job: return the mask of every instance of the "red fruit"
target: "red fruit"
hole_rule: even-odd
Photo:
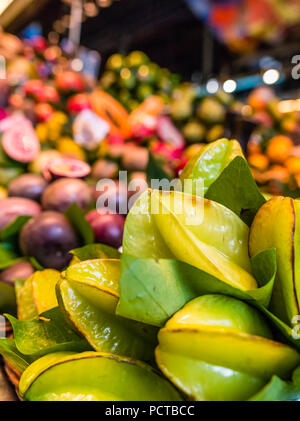
[[[70,113],[76,114],[86,109],[91,109],[91,105],[90,102],[89,97],[86,93],[80,93],[75,95],[70,98],[69,99],[67,103],[67,108]]]
[[[108,144],[113,145],[119,145],[124,143],[124,138],[118,135],[111,135],[107,137]]]
[[[35,80],[28,80],[24,85],[24,90],[26,95],[31,95],[35,97],[38,97],[43,94],[42,93],[44,89],[44,84],[41,80],[37,79]]]
[[[38,103],[35,107],[35,112],[37,117],[39,121],[46,121],[53,115],[54,111],[51,105],[47,103]]]
[[[179,148],[184,147],[185,143],[184,139],[180,132],[179,131],[174,125],[170,118],[169,118],[165,116],[160,116],[157,120],[157,127],[156,129],[158,137],[163,141],[172,145]]]
[[[83,79],[80,74],[70,71],[66,71],[59,73],[56,77],[56,82],[57,88],[63,92],[67,93],[68,92],[78,92],[83,91],[85,87]]]
[[[38,155],[40,151],[40,144],[35,132],[30,124],[20,124],[13,127],[4,132],[2,139],[2,145],[4,150],[9,157],[16,161],[24,163],[28,163],[34,160]]]
[[[56,88],[50,85],[46,85],[43,90],[37,98],[39,101],[43,102],[47,102],[56,103],[60,101],[60,98]]]
[[[90,165],[83,161],[76,159],[61,157],[54,159],[50,161],[48,165],[44,168],[43,173],[44,177],[49,181],[53,179],[62,178],[83,178],[90,174],[91,170]]]
[[[19,216],[25,215],[34,216],[40,214],[41,210],[40,205],[33,201],[28,199],[22,198],[12,197],[0,200],[0,230],[1,230],[15,220]]]
[[[117,248],[118,248],[122,245],[122,241],[125,219],[121,215],[108,213],[102,214],[97,213],[97,215],[93,214],[90,224],[94,232],[96,240],[101,243]],[[94,212],[98,211],[93,211]]]

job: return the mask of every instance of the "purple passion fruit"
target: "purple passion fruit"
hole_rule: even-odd
[[[27,173],[29,174],[24,174],[11,181],[8,187],[8,196],[15,197],[21,197],[33,200],[39,202],[42,194],[46,187],[48,183],[42,176],[35,174],[31,174]]]

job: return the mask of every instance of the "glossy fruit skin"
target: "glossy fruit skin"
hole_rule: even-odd
[[[0,201],[0,231],[5,227],[11,223],[19,216],[24,215],[35,216],[41,213],[41,209],[40,205],[33,201],[29,199],[22,198],[16,197],[10,197]]]
[[[120,215],[116,214],[110,214],[108,213],[104,214],[100,214],[96,211],[93,211],[86,215],[87,220],[89,221],[92,228],[94,232],[96,240],[101,243],[106,244],[113,247],[118,248],[122,245],[122,240],[125,221],[124,217]]]
[[[41,196],[48,184],[46,180],[42,176],[26,173],[28,174],[24,174],[10,182],[8,189],[8,195],[12,197],[22,197],[33,200],[39,203]]]
[[[83,181],[78,179],[70,178],[62,178],[55,181],[47,187],[42,196],[42,205],[45,210],[52,210],[60,212],[64,212],[75,202],[80,208],[85,209],[88,207],[91,202],[92,198],[91,190],[87,184]]]
[[[175,314],[159,332],[159,345],[156,350],[156,360],[163,373],[186,394],[193,400],[247,400],[261,389],[274,374],[283,377],[289,376],[291,372],[299,363],[300,356],[296,350],[284,344],[274,341],[270,330],[261,313],[247,303],[228,296],[209,294],[197,298],[191,301]]]
[[[18,262],[1,272],[0,277],[0,281],[14,285],[13,284],[15,279],[25,280],[31,276],[34,272],[34,269],[30,263],[26,262]]]
[[[53,268],[59,270],[63,269],[70,261],[72,257],[68,252],[73,249],[79,246],[80,242],[74,229],[66,217],[58,212],[46,211],[27,222],[21,231],[19,239],[20,247],[25,256],[33,256],[43,266],[47,268]]]

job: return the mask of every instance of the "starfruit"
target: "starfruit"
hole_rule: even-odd
[[[143,193],[131,210],[126,220],[123,241],[123,253],[142,258],[174,258],[190,264],[235,287],[245,290],[253,289],[257,287],[256,281],[251,274],[251,267],[248,252],[248,240],[249,230],[245,223],[241,221],[239,217],[231,211],[218,203],[199,197],[177,191],[165,192],[154,190]]]
[[[17,289],[18,317],[21,320],[29,320],[46,311],[57,306],[57,302],[55,290],[55,286],[60,278],[60,272],[53,269],[44,269],[46,270],[36,272],[26,280],[21,289]]]
[[[21,378],[19,386],[20,397],[28,401],[176,401],[180,400],[180,396],[176,390],[166,379],[162,377],[152,368],[146,364],[132,359],[96,352],[87,352],[79,354],[67,353],[59,353],[49,354],[36,361],[27,368]]]
[[[57,286],[57,295],[60,306],[68,319],[96,351],[107,352],[149,361],[153,359],[154,348],[157,342],[156,336],[157,330],[149,326],[114,315],[119,298],[119,282],[120,262],[116,259],[98,259],[83,262],[70,266],[65,273],[65,277],[61,279]]]
[[[207,146],[199,151],[188,163],[185,167],[180,176],[180,179],[184,187],[184,191],[188,193],[195,194],[199,193],[196,185],[203,185],[203,193],[205,194],[208,189],[235,157],[238,156],[244,157],[241,147],[238,141],[234,140],[229,140],[224,138],[207,145]],[[184,180],[191,180],[191,183],[184,184]]]
[[[276,248],[278,270],[272,299],[271,308],[278,316],[291,325],[293,317],[300,314],[300,306],[299,302],[300,298],[300,200],[287,197],[273,197],[259,209],[255,217],[250,230],[249,245],[249,250],[252,257],[261,251],[270,248]]]
[[[260,313],[249,305],[232,297],[221,295],[204,295],[193,300],[187,304],[169,320],[163,329],[158,333],[159,345],[156,350],[156,361],[161,370],[179,389],[191,399],[196,400],[247,400],[264,386],[273,375],[286,378],[300,362],[300,356],[296,350],[284,344],[274,341],[270,330]]]

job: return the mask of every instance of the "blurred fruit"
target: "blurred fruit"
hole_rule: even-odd
[[[38,103],[35,107],[35,112],[37,117],[39,121],[46,121],[52,116],[54,112],[53,108],[50,104],[46,103]]]
[[[202,120],[207,123],[212,124],[222,123],[224,121],[225,117],[225,110],[224,106],[217,101],[217,100],[212,97],[206,97],[208,98],[204,98],[200,104],[197,109],[197,116]]]
[[[72,256],[67,252],[79,246],[79,240],[74,229],[66,217],[59,212],[46,211],[28,221],[22,229],[20,235],[19,242],[22,253],[26,256],[32,256],[43,266],[47,268],[53,268],[59,270],[63,269],[71,260]]]
[[[81,147],[72,139],[68,137],[63,137],[59,139],[57,146],[57,150],[62,154],[71,158],[80,159],[78,160],[86,161],[86,154],[82,147]]]
[[[224,135],[224,127],[222,124],[218,124],[216,125],[215,125],[209,129],[206,136],[206,140],[209,142],[213,142],[220,138]]]
[[[58,73],[55,80],[57,88],[61,91],[65,93],[75,92],[79,92],[83,91],[85,87],[83,79],[81,75],[75,72],[69,71],[66,71]]]
[[[279,165],[274,165],[267,171],[264,174],[265,181],[274,180],[276,180],[282,183],[287,183],[289,179],[289,174],[288,170],[284,167]]]
[[[24,171],[22,168],[18,168],[10,167],[12,168],[6,167],[2,167],[2,169],[0,165],[0,185],[3,186],[7,186],[12,180],[21,175]]]
[[[7,189],[1,186],[0,187],[0,200],[5,199],[7,196]]]
[[[34,216],[40,214],[41,210],[40,205],[33,201],[28,199],[22,198],[9,197],[0,201],[0,230],[1,230],[11,223],[19,216],[25,215]]]
[[[185,144],[184,138],[183,138],[181,133],[180,132],[175,126],[169,117],[165,116],[159,116],[157,119],[156,132],[159,139],[166,143],[170,144],[178,148],[182,147],[183,148]]]
[[[67,102],[67,108],[68,112],[72,114],[76,114],[86,109],[91,109],[91,106],[88,94],[84,93],[79,93],[69,98]]]
[[[145,53],[141,51],[132,51],[126,58],[126,64],[130,67],[139,67],[148,63],[149,63],[150,60],[149,59]]]
[[[270,101],[274,99],[275,95],[275,94],[272,88],[264,86],[260,86],[252,91],[249,96],[248,101],[249,105],[255,109],[261,110],[265,108],[269,103]]]
[[[288,170],[290,174],[299,174],[300,172],[300,158],[298,157],[291,157],[287,159],[284,164],[287,169]]]
[[[94,232],[97,242],[101,243],[106,244],[113,247],[118,248],[122,245],[122,240],[125,220],[123,216],[116,214],[104,213],[106,214],[100,214],[96,211],[92,211],[93,213],[86,214],[86,217],[90,224]]]
[[[25,280],[31,276],[34,272],[34,269],[30,263],[26,262],[19,262],[14,264],[0,273],[0,281],[3,282],[8,283],[13,285],[15,280]]]
[[[100,190],[95,190],[95,199],[97,202],[97,209],[102,209],[104,208],[113,213],[120,213],[118,214],[126,215],[128,211],[128,201],[130,197],[130,193],[127,189],[127,185],[123,182],[115,181],[108,184],[99,185]]]
[[[54,210],[60,212],[64,212],[75,202],[80,208],[85,209],[90,205],[92,198],[89,186],[83,181],[78,179],[72,178],[62,178],[55,181],[48,186],[44,192],[42,196],[42,205],[44,209],[49,210]]]
[[[40,152],[38,156],[30,163],[29,168],[30,172],[32,172],[38,174],[42,174],[44,168],[48,165],[50,161],[61,156],[61,154],[57,151],[53,149],[49,150],[48,150]]]
[[[183,128],[183,135],[185,139],[189,142],[193,143],[195,142],[199,142],[204,139],[205,133],[205,127],[200,123],[196,121],[189,121]]]
[[[10,158],[23,163],[28,163],[34,160],[38,155],[40,151],[40,144],[38,139],[32,127],[29,124],[16,126],[4,132],[2,139],[2,145],[4,150]]]
[[[115,162],[106,160],[104,159],[100,159],[93,164],[92,171],[92,177],[97,181],[103,178],[109,178],[113,179],[117,177],[118,171],[118,166]]]
[[[195,144],[188,146],[184,151],[184,157],[185,157],[189,160],[191,159],[198,153],[207,145],[204,144]]]
[[[48,180],[54,180],[58,178],[83,178],[90,174],[91,168],[87,163],[81,160],[70,158],[64,157],[60,157],[54,159],[50,161],[48,165],[44,168],[43,173],[44,177]]]
[[[143,171],[146,169],[148,162],[148,152],[147,148],[143,147],[136,146],[132,146],[132,147],[126,149],[126,150],[122,157],[122,164],[125,169],[125,170],[132,171]]]
[[[120,54],[112,54],[108,59],[106,63],[106,68],[114,71],[119,70],[124,64],[124,56]]]
[[[22,197],[33,200],[39,202],[42,194],[48,184],[46,180],[40,175],[32,174],[27,173],[20,176],[9,183],[8,190],[8,195],[15,197]]]
[[[266,155],[262,154],[252,154],[248,159],[249,164],[255,168],[260,170],[263,171],[268,167],[269,163],[268,157]]]
[[[266,152],[271,162],[278,163],[283,163],[289,156],[291,152],[294,145],[292,141],[289,137],[281,135],[280,135],[273,137],[268,144]]]

